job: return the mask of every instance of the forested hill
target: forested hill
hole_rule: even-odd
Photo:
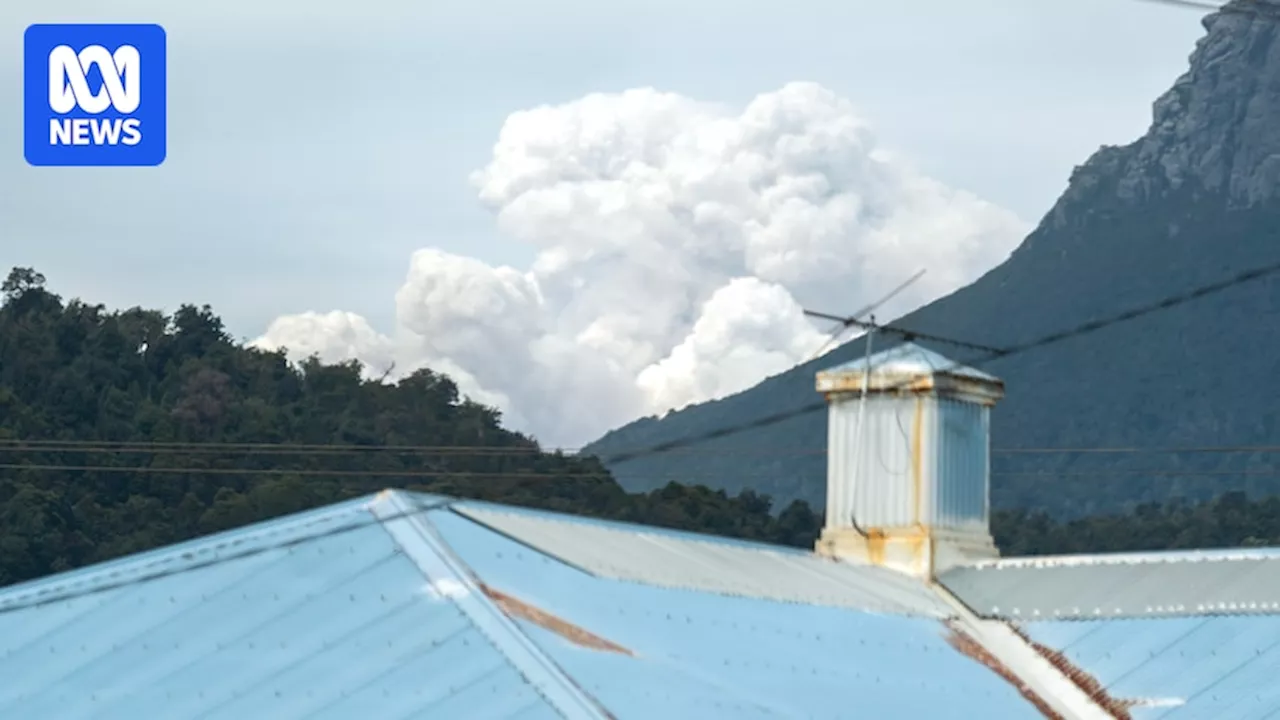
[[[972,284],[903,318],[894,325],[988,346],[1010,347],[1280,261],[1280,22],[1238,12],[1212,16],[1183,76],[1156,102],[1149,132],[1126,147],[1104,147],[1074,172],[1063,196],[1009,259]],[[1235,489],[1259,496],[1280,492],[1277,452],[1170,452],[1195,447],[1280,446],[1280,283],[1274,275],[1164,311],[982,366],[1005,380],[1008,393],[992,416],[994,507],[1042,509],[1061,517],[1124,511],[1140,503],[1182,498],[1202,499]],[[799,498],[821,508],[825,478],[821,449],[826,443],[826,416],[814,412],[782,423],[720,437],[696,453],[649,456],[610,467],[625,489],[645,490],[648,478],[688,476],[731,492],[749,488],[784,501]],[[858,341],[737,395],[617,429],[584,450],[601,455],[747,423],[815,401],[814,372],[863,354]],[[1136,447],[1143,452],[1013,454],[1008,450]],[[983,354],[934,344],[931,348],[962,362]]]
[[[284,356],[234,344],[210,309],[184,306],[171,316],[138,308],[120,311],[58,298],[34,270],[17,269],[4,281],[0,309],[0,586],[390,487],[401,487],[811,548],[821,522],[805,503],[794,503],[775,518],[768,499],[748,492],[736,497],[699,487],[667,486],[646,494],[625,494],[594,461],[544,453],[529,439],[503,429],[496,411],[461,398],[450,379],[424,369],[394,384],[365,380],[356,364],[287,363]],[[1099,517],[1064,526],[1036,513],[1000,513],[993,520],[995,536],[1006,553],[1038,553],[1280,544],[1280,502],[1251,503],[1232,495],[1213,505],[1147,508],[1129,517]]]
[[[811,544],[818,523],[806,506],[790,510],[780,521],[771,516],[768,501],[748,493],[734,499],[700,488],[671,487],[646,495],[627,495],[595,461],[542,453],[532,440],[502,428],[497,411],[462,398],[449,378],[423,369],[392,385],[363,379],[358,364],[288,363],[283,355],[234,344],[211,309],[184,306],[171,315],[136,308],[117,312],[78,301],[63,302],[33,269],[15,269],[4,283],[0,320],[0,585],[392,487],[399,487],[797,545]],[[373,446],[417,447],[391,453]]]

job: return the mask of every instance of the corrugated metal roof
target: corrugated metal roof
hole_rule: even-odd
[[[989,381],[999,381],[996,377],[977,369],[960,364],[940,354],[911,342],[906,342],[889,349],[861,358],[849,361],[826,369],[822,373],[860,373],[870,366],[873,370],[872,376],[880,374],[926,375],[944,372],[951,375]]]
[[[1246,720],[1276,717],[1280,703],[1280,616],[1238,616],[1114,620],[1025,622],[1024,631],[1037,642],[1062,651],[1071,662],[1094,677],[1114,699],[1139,703],[1131,712],[1141,718],[1212,718],[1226,720]]]
[[[1063,619],[1183,616],[1187,615],[1280,613],[1280,554],[1272,550],[1235,550],[1007,559],[980,563],[973,566],[951,569],[940,576],[941,583],[977,613],[990,617]]]
[[[472,505],[465,510],[431,512],[429,521],[482,582],[552,616],[519,622],[536,643],[619,720],[806,717],[940,717],[1029,718],[1041,716],[1008,682],[947,644],[947,629],[936,619],[869,613],[851,609],[720,594],[593,576],[472,521],[472,517],[493,520],[499,513],[478,511]],[[685,552],[698,553],[706,574],[741,572],[716,568],[714,562],[738,563],[738,559],[707,548],[672,551],[658,532],[643,541],[664,549],[651,553],[617,544],[616,538],[582,531],[591,524],[548,529],[538,524],[539,532],[575,536],[580,545],[600,544],[601,556],[620,550],[614,565],[656,563],[666,557],[678,564],[691,562]],[[588,649],[564,627],[588,634],[608,649]],[[762,555],[752,554],[765,568],[771,563]],[[673,577],[686,578],[679,569]]]
[[[407,551],[374,519],[360,501],[0,591],[0,718],[319,718],[562,717],[537,689],[528,668],[514,667],[502,637],[487,635],[460,604],[457,586],[427,582],[414,559],[423,549]]]
[[[1280,560],[1277,551],[1152,554],[997,561],[947,574],[971,605],[979,598],[1028,598],[1051,611],[1066,597],[1109,597],[1106,619],[1018,621],[1032,648],[1000,620],[938,620],[954,612],[924,584],[883,570],[821,560],[799,551],[408,494],[391,493],[0,591],[0,717],[543,718],[694,718],[926,716],[1038,717],[1033,700],[1063,700],[1053,667],[1100,682],[1112,699],[1137,704],[1134,716],[1264,717],[1280,708],[1280,615],[1219,616],[1212,585],[1235,585],[1235,598],[1261,597]],[[1178,598],[1201,597],[1200,616],[1131,618],[1123,615],[1161,587]],[[1029,677],[1043,681],[1026,697],[1015,685]],[[1012,646],[995,643],[999,629]]]
[[[611,524],[478,503],[456,504],[457,511],[534,549],[596,575],[656,585],[729,595],[853,608],[866,611],[941,617],[951,616],[953,610],[920,580],[887,569],[831,560],[803,551],[732,541],[641,526]]]

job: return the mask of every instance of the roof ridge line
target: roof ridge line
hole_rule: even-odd
[[[941,583],[931,580],[928,585],[938,597],[953,608],[956,614],[953,620],[944,622],[954,635],[962,635],[961,642],[951,642],[958,651],[985,665],[1012,683],[1021,694],[1044,712],[1050,711],[1060,718],[1088,720],[1114,720],[1117,716],[1083,689],[1066,673],[1043,655],[1009,622],[999,619],[984,619]],[[976,645],[975,652],[964,649],[964,639]]]
[[[331,505],[186,540],[134,554],[129,554],[0,588],[0,613],[60,602],[90,594],[109,591],[195,569],[232,558],[262,554],[288,546],[280,543],[261,545],[262,541],[283,536],[293,536],[315,526],[333,523],[366,511],[374,500],[368,497]],[[225,553],[238,548],[238,552]]]
[[[513,620],[490,598],[464,561],[458,558],[425,515],[413,513],[413,503],[403,492],[393,490],[380,493],[369,509],[395,543],[416,566],[431,586],[444,585],[438,590],[445,600],[452,603],[544,700],[568,720],[606,720],[609,716],[592,697],[587,694],[525,634]]]
[[[987,560],[956,566],[956,569],[981,571],[1032,568],[1049,568],[1181,564],[1235,563],[1269,561],[1280,562],[1280,556],[1267,548],[1258,548],[1264,552],[1251,552],[1252,548],[1235,548],[1231,549],[1208,549],[1103,553],[1082,553],[1065,555],[1019,556]]]

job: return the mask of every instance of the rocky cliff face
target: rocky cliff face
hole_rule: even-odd
[[[1254,0],[1235,0],[1226,10],[1205,19],[1206,34],[1191,55],[1189,69],[1154,104],[1152,125],[1143,137],[1124,147],[1103,147],[1073,173],[1068,189],[1026,241],[1002,264],[968,287],[898,320],[898,326],[993,346],[1014,345],[1280,260],[1280,12],[1253,13]],[[1010,393],[992,416],[994,447],[1177,447],[1215,445],[1274,445],[1280,442],[1280,334],[1271,331],[1280,320],[1280,280],[1249,284],[1129,323],[984,366],[1004,379]],[[1280,492],[1280,454],[1165,454],[1099,455],[1062,454],[993,457],[993,501],[997,507],[1035,507],[1071,514],[1121,509],[1137,502],[1209,497],[1224,491]],[[817,413],[699,445],[704,452],[652,456],[612,468],[628,489],[652,489],[660,478],[701,482],[730,491],[754,489],[784,503],[799,497],[820,508],[824,495],[825,457],[813,451],[825,444],[825,415]],[[860,340],[740,394],[674,413],[661,420],[642,420],[605,436],[587,449],[605,455],[736,425],[814,401],[813,372],[863,353]],[[950,347],[933,348],[962,362],[973,357]]]
[[[1232,207],[1248,207],[1276,198],[1280,190],[1280,37],[1280,11],[1257,11],[1252,0],[1234,0],[1222,11],[1203,20],[1207,32],[1190,56],[1189,69],[1153,104],[1153,121],[1146,135],[1130,145],[1103,147],[1073,174],[1068,190],[1045,219],[1059,228],[1069,222],[1082,200],[1087,204],[1095,197],[1094,189],[1103,184],[1110,186],[1117,200],[1139,202],[1175,192],[1221,197]]]

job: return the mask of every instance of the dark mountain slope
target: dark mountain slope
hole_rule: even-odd
[[[1155,103],[1152,126],[1144,137],[1125,147],[1104,147],[1074,172],[1062,198],[1008,260],[971,285],[894,323],[911,329],[996,346],[1016,344],[1280,260],[1280,44],[1275,20],[1223,13],[1206,19],[1207,36],[1198,43],[1187,72]],[[1280,281],[1273,276],[1167,311],[983,366],[1006,380],[1009,396],[993,415],[994,447],[1148,447],[1280,444]],[[1159,452],[1101,456],[1084,454],[997,455],[993,461],[994,501],[998,507],[1033,507],[1068,514],[1117,510],[1137,502],[1183,497],[1202,498],[1235,488],[1255,494],[1280,492],[1279,455]],[[733,491],[748,488],[771,495],[781,504],[797,497],[823,505],[824,465],[825,415],[815,412],[779,424],[725,437],[685,452],[639,458],[610,468],[625,487],[635,490],[682,478]],[[864,353],[860,339],[731,398],[684,409],[661,420],[643,419],[608,434],[586,449],[602,456],[744,422],[817,400],[812,377],[818,369]],[[935,345],[934,349],[962,362],[978,353]]]
[[[672,484],[645,494],[626,494],[593,462],[540,451],[530,439],[502,429],[496,411],[464,399],[447,377],[423,368],[395,384],[365,380],[357,364],[287,363],[283,354],[258,351],[232,342],[211,309],[184,306],[171,316],[137,308],[119,311],[62,299],[45,289],[40,274],[19,268],[0,284],[0,586],[395,486],[811,548],[821,522],[804,503],[794,503],[772,518],[769,500],[748,492],[731,498],[721,492]],[[1207,504],[1142,508],[1130,515],[1100,516],[1065,524],[1023,511],[994,513],[993,533],[1005,553],[1041,553],[1280,544],[1280,499],[1249,503],[1237,493]]]

